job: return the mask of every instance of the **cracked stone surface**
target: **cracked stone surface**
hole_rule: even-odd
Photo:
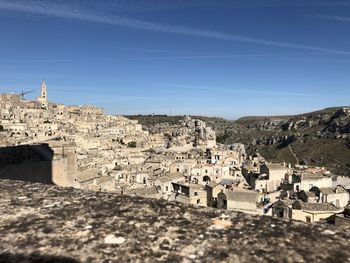
[[[135,197],[122,196],[110,193],[99,193],[27,182],[0,180],[0,262],[350,262],[350,231],[326,225],[311,225],[300,222],[251,215],[214,209],[206,209],[158,200]]]

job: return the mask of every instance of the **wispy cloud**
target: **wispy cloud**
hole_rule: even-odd
[[[150,22],[123,16],[106,16],[92,12],[88,10],[81,10],[76,9],[71,6],[52,4],[28,1],[24,2],[18,1],[4,1],[0,1],[0,9],[7,10],[25,12],[33,14],[52,16],[56,17],[73,19],[91,22],[108,24],[157,32],[169,33],[185,35],[195,37],[199,37],[230,41],[240,42],[260,45],[299,49],[323,52],[330,52],[338,54],[350,55],[349,51],[336,50],[314,46],[312,46],[259,39],[236,35],[229,34],[217,31],[213,31],[187,27]]]
[[[272,53],[250,54],[233,54],[211,55],[193,55],[187,56],[157,57],[132,57],[119,59],[122,60],[131,60],[129,61],[136,60],[180,60],[185,59],[183,60],[190,59],[218,59],[251,58],[270,58],[279,57],[284,58],[282,57],[309,56],[313,56],[334,55],[334,52],[327,52],[329,53],[324,52],[320,52],[318,53]]]
[[[14,59],[0,60],[0,64],[17,63],[73,63],[77,62],[79,63],[84,62],[88,63],[91,62],[95,63],[98,62],[110,62],[131,61],[154,60],[184,60],[207,59],[220,59],[261,58],[290,58],[290,57],[294,58],[300,56],[303,60],[307,56],[321,56],[334,55],[334,52],[315,52],[313,53],[272,53],[250,54],[229,54],[207,55],[197,55],[157,56],[126,57],[104,58],[81,58],[59,59]],[[145,51],[141,49],[139,51],[146,52],[144,53],[172,54],[172,51],[164,51],[164,52],[155,50],[153,51]],[[183,52],[178,52],[174,51],[174,54],[180,54]],[[338,61],[337,59],[332,61]],[[187,53],[191,54],[190,52]]]
[[[231,8],[240,8],[244,9],[257,8],[271,8],[278,7],[287,8],[291,8],[296,7],[294,8],[303,7],[326,7],[324,8],[336,6],[346,7],[350,7],[350,3],[348,2],[338,2],[333,0],[331,1],[319,1],[321,0],[309,1],[303,0],[297,1],[299,0],[290,1],[270,0],[250,2],[245,0],[246,1],[238,1],[226,0],[228,1],[223,1]]]
[[[105,58],[79,58],[61,59],[57,59],[53,58],[51,59],[12,59],[0,60],[0,63],[61,63],[80,62],[88,62],[107,61],[112,61],[117,59]]]
[[[340,21],[350,22],[350,17],[339,16],[325,15],[313,15],[312,17],[323,19],[329,20]]]
[[[221,111],[221,113],[226,112],[232,112],[232,107],[228,106],[229,107],[210,107],[210,109],[207,107],[177,107],[173,105],[168,105],[168,107],[164,106],[164,107],[155,108],[151,107],[148,108],[146,107],[141,110],[137,110],[126,108],[128,109],[121,110],[122,114],[128,115],[129,114],[159,114],[180,115],[204,115],[209,117],[212,116],[217,116]]]
[[[239,88],[241,89],[233,88],[229,88],[211,87],[198,85],[178,84],[166,84],[163,86],[165,86],[180,90],[180,89],[187,90],[194,90],[203,91],[216,92],[234,94],[232,93],[247,94],[252,94],[279,96],[311,96],[315,96],[315,94],[307,93],[292,92],[276,91],[262,90],[258,90],[247,88]]]
[[[184,0],[173,0],[169,1],[165,0],[119,0],[115,1],[105,0],[93,1],[93,6],[98,8],[105,9],[105,8],[118,10],[122,12],[139,12],[150,11],[169,10],[174,9],[189,8],[197,6],[201,4],[206,4],[201,0],[190,0],[192,1]]]

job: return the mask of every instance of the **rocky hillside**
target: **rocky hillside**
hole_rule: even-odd
[[[350,176],[350,108],[346,107],[341,107],[337,108],[329,108],[314,112],[291,116],[263,117],[245,117],[235,121],[234,127],[229,128],[225,128],[219,132],[218,141],[227,144],[234,142],[242,142],[247,146],[247,150],[251,153],[258,152],[269,160],[278,161],[283,161],[285,160],[294,164],[298,163],[328,167],[333,173]]]
[[[198,116],[194,117],[204,121],[216,131],[217,141],[224,144],[242,143],[246,145],[247,151],[250,154],[258,152],[270,161],[287,161],[293,164],[298,163],[328,167],[335,174],[350,176],[350,107],[334,107],[309,113],[289,116],[251,117],[245,117],[234,121],[230,121],[219,118],[214,118]],[[146,127],[151,127],[160,123],[179,124],[179,120],[184,118],[184,116],[151,115],[145,116],[138,115],[130,118],[137,119]]]
[[[0,180],[0,262],[12,263],[17,262],[134,262],[338,262],[348,262],[350,255],[350,232],[345,229],[339,229],[331,225],[310,225],[302,222],[281,220],[269,217],[259,217],[240,213],[194,207],[159,200],[136,197],[120,196],[110,193],[99,193],[40,184],[5,180]]]

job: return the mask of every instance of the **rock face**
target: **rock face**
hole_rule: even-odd
[[[245,147],[244,144],[240,143],[235,143],[231,145],[230,144],[230,148],[231,150],[239,152],[241,155],[245,155],[246,153]]]
[[[343,108],[335,112],[335,113],[330,119],[327,123],[327,124],[322,131],[323,132],[333,133],[344,134],[349,134],[350,132],[350,108]]]
[[[195,147],[198,146],[205,146],[212,147],[216,145],[216,135],[212,128],[206,125],[204,121],[197,119],[192,119],[189,117],[185,117],[180,123],[179,127],[173,130],[171,134],[168,135],[168,146],[178,146],[191,145]]]
[[[314,132],[322,136],[338,134],[346,134],[350,133],[350,108],[346,107],[342,108],[330,108],[315,112],[292,116],[272,117],[245,117],[237,120],[237,123],[251,130],[262,131],[268,131],[283,132],[285,131],[301,133],[305,132],[309,133]]]
[[[268,117],[245,117],[235,121],[231,128],[220,129],[222,132],[216,130],[218,143],[230,144],[237,142],[244,143],[248,154],[253,154],[258,151],[262,156],[272,161],[279,162],[285,161],[295,164],[300,163],[302,160],[310,165],[327,167],[332,173],[342,175],[350,176],[350,107],[336,107],[303,114],[290,116]]]
[[[85,191],[68,188],[6,180],[0,180],[0,262],[350,262],[350,232],[338,229],[332,226],[310,225],[293,221],[283,221],[268,217],[260,217],[225,211],[199,208],[156,200]]]

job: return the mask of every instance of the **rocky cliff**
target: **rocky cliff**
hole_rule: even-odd
[[[40,184],[6,180],[0,180],[0,262],[350,262],[350,231],[324,225],[310,225],[294,221],[283,221],[268,217],[251,216],[246,214],[194,207],[162,201],[135,197],[119,196],[109,193],[99,193]]]
[[[277,131],[314,132],[322,136],[328,134],[335,135],[339,135],[341,134],[346,135],[350,133],[350,107],[340,107],[338,108],[329,108],[314,112],[291,116],[267,117],[243,117],[235,122],[249,129],[261,131]]]
[[[337,108],[331,108],[309,113],[291,116],[263,117],[245,117],[236,121],[229,127],[225,126],[221,126],[220,133],[217,129],[217,138],[219,142],[227,144],[235,142],[240,142],[245,144],[247,148],[247,152],[251,154],[258,152],[269,161],[286,161],[294,164],[299,163],[310,165],[325,166],[331,170],[334,174],[346,175],[350,176],[350,107],[339,107]]]

